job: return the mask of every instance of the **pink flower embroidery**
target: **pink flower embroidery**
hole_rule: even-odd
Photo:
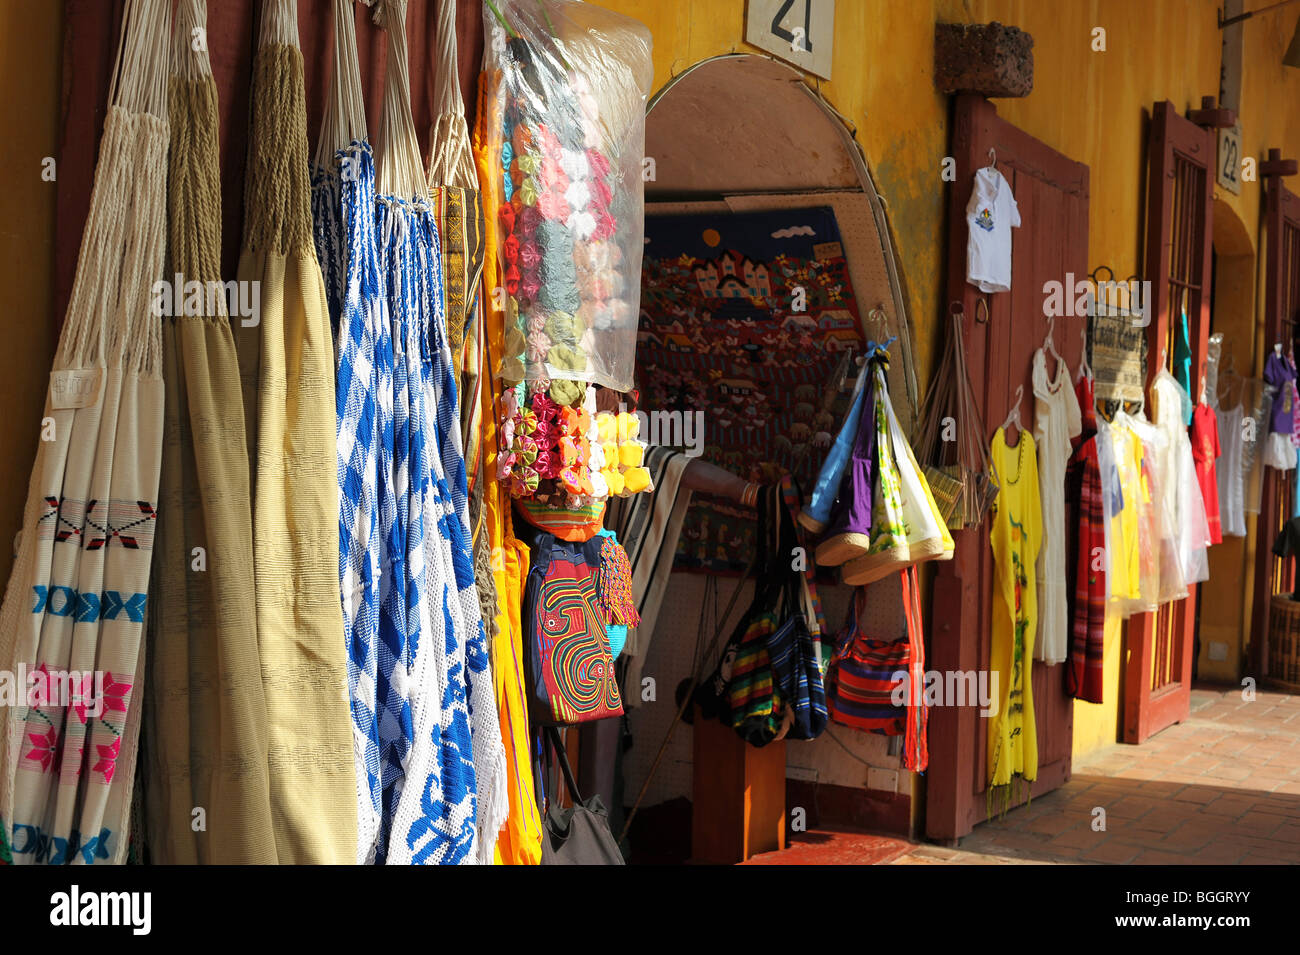
[[[94,702],[93,674],[83,674],[80,688],[74,690],[74,701],[72,708],[81,723],[85,724],[87,720],[87,710]]]
[[[60,774],[61,778],[77,779],[81,775],[84,746],[77,746],[75,752],[66,745],[67,741],[65,738],[60,759]]]
[[[99,760],[92,769],[103,774],[106,783],[111,783],[115,770],[115,765],[119,754],[120,744],[120,737],[114,739],[112,745],[97,744],[96,747],[99,752]]]
[[[28,737],[34,747],[26,754],[25,758],[40,764],[42,772],[48,771],[55,762],[58,750],[59,738],[55,728],[51,727],[44,733],[27,733]]]
[[[126,705],[129,700],[132,684],[119,678],[115,680],[111,672],[106,672],[104,682],[104,710],[126,713]]]

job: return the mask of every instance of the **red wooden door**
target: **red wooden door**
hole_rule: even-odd
[[[1265,310],[1265,359],[1272,345],[1293,346],[1300,334],[1300,198],[1283,185],[1280,174],[1269,175],[1268,166],[1280,166],[1274,150],[1270,162],[1260,167],[1266,177],[1265,207],[1267,239]],[[1271,661],[1268,627],[1272,595],[1293,592],[1295,588],[1293,562],[1272,556],[1272,543],[1284,524],[1292,515],[1294,496],[1294,476],[1266,467],[1257,527],[1255,589],[1252,616],[1251,650],[1252,670],[1261,676],[1293,681],[1295,675],[1281,670]]]
[[[1154,107],[1149,134],[1145,275],[1150,284],[1148,385],[1159,369],[1161,360],[1172,371],[1176,331],[1184,313],[1187,317],[1192,360],[1193,399],[1198,401],[1206,365],[1210,315],[1212,211],[1216,138],[1213,128],[1205,128],[1180,115],[1168,100]],[[1122,741],[1136,744],[1189,715],[1198,587],[1190,585],[1188,598],[1163,605],[1154,613],[1131,616],[1126,625]]]
[[[963,95],[956,99],[952,147],[957,177],[949,198],[948,288],[950,301],[961,302],[966,316],[967,359],[976,399],[984,410],[985,434],[990,439],[1009,411],[1018,384],[1025,388],[1021,416],[1025,429],[1033,428],[1032,356],[1046,338],[1045,283],[1084,280],[1087,275],[1089,170],[998,117],[995,107],[981,96]],[[955,533],[956,557],[938,566],[932,598],[930,667],[940,672],[988,672],[990,664],[993,565],[987,517],[982,526]],[[929,739],[930,767],[927,779],[926,836],[951,843],[986,819],[986,720],[975,706],[942,706],[931,709]],[[988,295],[965,282],[968,230],[964,216],[976,168],[990,163],[990,148],[1018,203],[1022,225],[1013,231],[1012,290]],[[1031,672],[1040,768],[1031,793],[1036,796],[1062,785],[1070,777],[1073,707],[1065,691],[1062,667],[1032,663]],[[1080,316],[1057,318],[1053,343],[1071,369],[1071,382],[1081,356]]]

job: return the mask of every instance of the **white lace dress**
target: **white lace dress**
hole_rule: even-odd
[[[1039,633],[1035,643],[1034,657],[1049,665],[1063,662],[1068,656],[1070,634],[1066,574],[1066,548],[1068,536],[1065,518],[1065,472],[1072,452],[1071,438],[1081,434],[1080,410],[1067,365],[1058,360],[1054,380],[1049,380],[1044,350],[1038,349],[1033,359],[1033,383],[1035,398],[1034,438],[1037,445],[1043,538],[1036,563]]]

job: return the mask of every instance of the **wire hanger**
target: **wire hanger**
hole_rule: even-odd
[[[1058,376],[1062,365],[1068,366],[1062,357],[1057,351],[1054,346],[1053,336],[1054,328],[1054,316],[1049,315],[1047,318],[1048,326],[1047,333],[1043,345],[1045,353],[1049,354],[1055,358],[1057,362],[1057,374]],[[1057,375],[1052,375],[1050,380],[1055,380]]]
[[[1014,423],[1017,433],[1022,430],[1021,415],[1021,407],[1024,389],[1023,385],[1018,385],[1016,391],[1016,396],[1015,401],[1006,419],[1002,424],[1001,428],[1005,435],[1006,429]]]
[[[1089,380],[1094,380],[1094,374],[1087,360],[1087,320],[1086,317],[1081,321],[1081,342],[1080,363],[1078,371],[1078,379],[1082,379],[1086,376]]]
[[[996,168],[996,152],[994,148],[990,147],[988,152],[989,156],[988,168],[992,169]]]

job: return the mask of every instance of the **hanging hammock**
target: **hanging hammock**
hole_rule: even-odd
[[[53,367],[18,555],[0,612],[0,666],[44,673],[54,692],[4,709],[5,745],[0,746],[0,815],[16,864],[121,863],[125,857],[141,708],[137,691],[143,677],[143,632],[157,496],[164,402],[158,317],[150,309],[150,294],[163,269],[167,126],[166,113],[167,44],[171,4],[160,0],[127,0],[121,39],[75,282]],[[59,684],[73,683],[70,701],[59,693]]]
[[[168,203],[168,275],[175,277],[171,314],[162,318],[163,368],[166,396],[158,539],[155,550],[145,733],[145,811],[150,861],[163,864],[275,864],[277,857],[271,812],[266,703],[259,664],[247,447],[236,352],[220,277],[221,189],[218,162],[217,92],[206,47],[194,50],[190,37],[207,23],[206,0],[180,0],[172,45]],[[197,805],[206,813],[206,830],[194,832],[193,811]]]
[[[432,77],[435,116],[430,135],[428,181],[442,253],[442,274],[446,304],[446,321],[451,350],[451,366],[457,377],[461,438],[466,468],[470,520],[482,618],[489,630],[493,630],[497,603],[486,524],[482,517],[482,425],[481,378],[485,346],[481,316],[480,284],[485,246],[483,210],[459,80],[455,18],[456,0],[438,0],[436,37],[437,51]]]
[[[380,760],[381,737],[375,692],[394,678],[390,668],[381,678],[378,670],[380,581],[384,573],[391,572],[381,531],[380,507],[395,508],[392,465],[392,380],[393,346],[385,296],[379,279],[375,221],[375,167],[367,133],[357,54],[353,0],[334,0],[334,69],[315,161],[313,200],[316,242],[337,327],[336,444],[340,490],[338,570],[342,603],[356,782],[358,821],[357,863],[375,862],[380,831],[384,782]],[[386,445],[385,466],[381,468],[381,445]],[[400,764],[387,764],[391,772],[400,772]],[[387,723],[386,731],[401,724]]]
[[[408,737],[380,757],[400,758],[405,777],[384,790],[379,859],[392,864],[460,864],[491,861],[497,832],[505,818],[505,766],[469,540],[466,482],[445,318],[439,240],[411,116],[404,0],[382,0],[374,18],[388,33],[388,63],[378,153],[377,231],[394,344],[393,376],[395,521],[387,531],[395,571],[382,580],[380,670],[384,670],[386,650],[406,664],[407,686],[391,682],[380,712],[409,714]]]
[[[460,86],[455,23],[456,0],[437,0],[436,61],[432,72],[434,120],[431,130],[428,175],[443,252],[442,265],[446,301],[446,322],[453,366],[459,374],[462,367],[462,354],[476,335],[470,328],[483,261],[483,233],[482,208]]]
[[[252,472],[254,577],[262,677],[266,700],[273,831],[280,863],[354,863],[357,819],[349,712],[344,687],[347,671],[339,596],[333,350],[329,337],[327,296],[313,246],[303,70],[294,0],[266,0],[254,64],[253,103],[245,198],[245,233],[239,269],[239,281],[259,283],[261,310],[258,323],[236,328]]]

